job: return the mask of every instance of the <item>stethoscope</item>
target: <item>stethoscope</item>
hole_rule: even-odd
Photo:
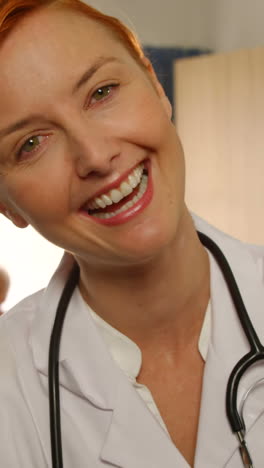
[[[239,318],[241,324],[250,346],[250,351],[238,361],[231,373],[228,381],[226,393],[226,411],[232,432],[235,433],[238,439],[240,452],[244,468],[254,468],[252,460],[245,440],[246,430],[243,414],[245,402],[250,393],[258,386],[264,383],[264,378],[255,383],[247,392],[242,401],[240,415],[237,408],[237,396],[239,383],[241,378],[248,368],[258,361],[264,358],[264,348],[260,341],[249,317],[233,274],[229,265],[224,255],[218,246],[209,237],[202,233],[198,232],[199,239],[206,248],[212,253],[218,264],[223,274]],[[51,442],[52,468],[63,468],[62,442],[61,435],[60,401],[59,380],[59,351],[63,325],[68,306],[74,290],[78,283],[80,274],[79,266],[75,263],[67,281],[62,294],[57,308],[55,320],[50,340],[49,359],[49,394],[50,416],[50,430]]]

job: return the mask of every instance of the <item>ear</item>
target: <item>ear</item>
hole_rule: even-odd
[[[27,221],[22,217],[18,214],[13,211],[9,210],[7,207],[0,203],[0,213],[2,214],[8,219],[16,226],[20,228],[26,228],[28,225]]]
[[[172,118],[172,107],[170,102],[167,96],[166,95],[164,90],[158,79],[155,71],[152,65],[152,64],[148,58],[144,56],[141,60],[143,65],[147,70],[148,75],[154,87],[162,102],[164,107],[167,114],[170,119]]]

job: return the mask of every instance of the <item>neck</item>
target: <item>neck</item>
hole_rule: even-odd
[[[137,343],[140,347],[153,346],[157,342],[164,341],[168,346],[171,340],[179,344],[195,338],[199,335],[204,315],[209,298],[209,263],[207,255],[198,238],[190,216],[186,215],[183,224],[172,243],[157,257],[146,265],[109,272],[93,272],[81,264],[81,275],[80,290],[83,297],[92,309],[106,321]]]

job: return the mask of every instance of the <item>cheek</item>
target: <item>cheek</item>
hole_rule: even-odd
[[[19,166],[13,168],[5,178],[5,184],[10,202],[17,210],[30,224],[34,224],[34,220],[43,221],[48,220],[52,221],[61,218],[69,208],[69,204],[71,185],[71,165],[65,161],[63,155],[58,154],[53,151],[45,151],[39,158],[33,159]]]
[[[60,183],[51,176],[44,175],[40,176],[36,176],[33,178],[18,179],[14,178],[8,186],[8,197],[11,203],[18,213],[24,217],[31,224],[47,220],[51,221],[60,218],[65,211],[68,205],[68,201],[67,197],[68,193],[66,186],[66,184]]]
[[[114,113],[112,113],[108,122],[109,126],[111,126],[113,134],[118,135],[121,139],[128,140],[132,143],[155,150],[167,137],[167,133],[171,124],[170,120],[160,99],[152,90],[147,90],[147,92],[141,92],[139,91],[133,92],[133,96],[128,101],[123,101],[116,109]]]

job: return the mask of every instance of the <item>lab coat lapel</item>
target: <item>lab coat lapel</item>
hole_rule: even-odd
[[[190,468],[168,436],[141,399],[127,378],[114,362],[89,312],[89,308],[82,299],[77,288],[73,295],[65,318],[60,351],[60,374],[61,398],[63,398],[63,387],[68,388],[72,392],[90,401],[95,406],[108,412],[113,411],[110,425],[101,450],[101,459],[115,466],[127,468],[144,468],[148,467],[157,468],[164,466],[168,468]],[[48,376],[48,348],[50,336],[55,314],[54,303],[57,304],[70,269],[70,264],[64,268],[60,267],[60,275],[56,274],[44,295],[39,315],[32,328],[31,343],[34,359],[38,370],[42,375]],[[45,320],[41,314],[45,315]]]
[[[82,299],[77,288],[70,302],[64,324],[61,342],[59,362],[61,402],[63,402],[65,388],[76,395],[91,402],[93,406],[106,411],[106,415],[115,405],[115,397],[121,372],[113,362],[90,314],[89,309]],[[35,367],[39,373],[34,372],[34,368],[23,370],[24,375],[29,377],[25,382],[25,396],[31,409],[40,437],[48,464],[51,458],[50,449],[49,415],[48,398],[48,353],[50,337],[56,310],[66,279],[72,266],[71,258],[65,258],[43,294],[39,309],[32,323],[29,341]],[[35,388],[32,384],[34,378],[27,373],[34,373]]]
[[[38,296],[37,301],[37,305],[32,321],[28,339],[29,347],[25,345],[24,354],[25,358],[21,363],[18,371],[23,382],[24,396],[33,418],[35,422],[41,445],[49,467],[51,458],[50,439],[49,405],[48,396],[48,384],[43,385],[40,374],[48,375],[48,353],[51,333],[54,321],[56,309],[65,283],[73,264],[73,259],[71,255],[65,254],[59,266],[46,289],[36,294]],[[18,343],[21,337],[14,338],[14,343]],[[32,299],[34,304],[34,295]]]
[[[62,342],[61,365],[61,383],[102,409],[114,411],[101,452],[101,459],[115,466],[127,468],[146,468],[146,466],[153,468],[159,468],[164,465],[168,468],[190,468],[173,444],[168,436],[140,398],[129,380],[112,359],[106,346],[92,318],[86,305],[81,298],[77,290],[68,314],[68,322],[65,322],[64,341],[72,344],[66,350]]]
[[[232,433],[226,416],[225,401],[227,381],[232,370],[239,359],[249,351],[249,346],[237,317],[236,311],[221,272],[214,259],[210,255],[211,283],[212,322],[212,337],[205,368],[196,453],[195,468],[204,468],[204,466],[225,466],[240,467],[241,461],[237,449],[238,445],[236,436]],[[242,295],[246,307],[251,317],[254,326],[262,341],[264,334],[263,326],[264,306],[263,286],[260,279],[255,262],[248,252],[227,236],[226,237],[209,227],[208,235],[214,239],[224,253],[232,269]],[[259,392],[246,403],[247,440],[255,425],[260,424],[261,418],[263,423],[263,393]],[[238,403],[251,384],[263,377],[263,363],[248,371],[239,386]],[[237,464],[233,464],[234,457],[237,457]]]
[[[66,387],[78,395],[87,399],[99,408],[107,410],[113,409],[116,397],[117,385],[120,378],[121,372],[114,362],[104,341],[89,311],[89,308],[82,298],[77,288],[72,299],[68,317],[65,321],[64,333],[62,339],[60,363],[60,379],[61,385]]]
[[[155,468],[159,468],[163,467],[170,468],[189,468],[188,464],[176,448],[167,434],[146,406],[128,380],[124,378],[120,381],[115,408],[114,407],[112,422],[101,455],[102,460],[123,468],[144,468],[148,467]]]
[[[114,364],[105,344],[92,318],[87,305],[82,298],[78,288],[76,288],[70,301],[65,318],[61,340],[59,360],[60,382],[61,386],[69,389],[76,394],[89,400],[97,406],[103,409],[111,409],[116,391],[115,381],[119,375],[119,371]],[[50,337],[54,321],[56,310],[63,288],[72,266],[72,260],[66,255],[59,268],[59,272],[56,272],[43,296],[38,316],[33,325],[30,339],[34,360],[38,371],[48,377],[48,353]]]

